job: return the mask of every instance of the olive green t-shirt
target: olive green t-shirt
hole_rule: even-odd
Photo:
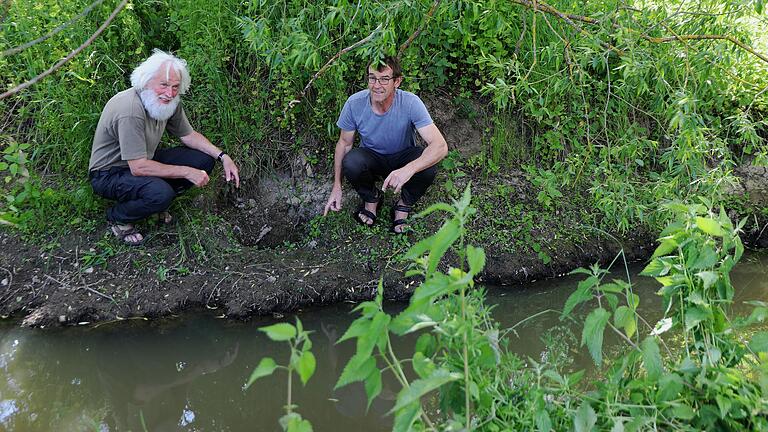
[[[146,111],[137,90],[132,88],[123,91],[112,97],[105,106],[101,114],[95,133],[89,165],[89,171],[96,170],[103,170],[117,166],[128,166],[127,161],[142,158],[152,159],[165,130],[177,137],[182,137],[194,132],[180,103],[172,116],[167,121],[162,121],[151,118]]]

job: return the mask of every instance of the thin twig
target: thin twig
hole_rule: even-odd
[[[368,36],[343,49],[330,58],[322,68],[316,72],[295,100],[290,101],[287,108],[284,112],[292,108],[302,100],[306,93],[317,78],[321,75],[337,60],[344,54],[370,41],[382,28],[382,24],[379,24]]]
[[[125,7],[129,0],[122,0],[109,17],[90,38],[79,47],[46,71],[26,82],[0,95],[0,100],[13,95],[33,85],[43,78],[51,74],[73,58],[93,42],[106,28],[114,19],[121,10]]]
[[[427,13],[422,21],[421,25],[400,47],[398,51],[398,57],[401,57],[405,50],[408,48],[415,38],[419,36],[422,31],[426,26],[431,19],[439,4],[441,0],[435,0],[431,8]]]
[[[16,54],[38,43],[42,42],[55,35],[89,13],[97,6],[101,4],[105,0],[97,0],[85,9],[79,14],[63,24],[60,25],[48,33],[34,40],[13,48],[8,49],[0,53],[0,57]]]

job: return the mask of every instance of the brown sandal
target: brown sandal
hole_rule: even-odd
[[[144,241],[143,235],[136,229],[133,225],[129,224],[122,225],[117,223],[113,223],[110,227],[112,234],[125,244],[131,246],[136,246],[141,245]]]

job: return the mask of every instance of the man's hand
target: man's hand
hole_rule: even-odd
[[[206,171],[199,169],[188,167],[188,172],[185,178],[196,186],[201,187],[205,186],[210,180],[208,175]]]
[[[399,193],[401,189],[411,178],[414,174],[407,166],[393,171],[387,176],[382,185],[382,191],[386,191],[387,188],[393,188],[395,193]]]
[[[329,210],[335,211],[339,211],[342,206],[342,191],[340,186],[333,186],[332,190],[324,210],[323,217],[327,215]]]
[[[239,173],[238,169],[236,165],[229,155],[225,154],[222,158],[222,162],[225,179],[227,182],[234,181],[236,187],[239,188]]]

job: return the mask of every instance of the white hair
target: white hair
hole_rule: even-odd
[[[191,79],[187,69],[187,65],[186,61],[173,55],[155,48],[152,55],[132,71],[131,78],[131,83],[132,87],[140,91],[145,89],[147,84],[160,70],[164,65],[168,64],[169,66],[165,73],[168,73],[172,67],[179,75],[180,79],[179,94],[185,94],[191,84]]]

